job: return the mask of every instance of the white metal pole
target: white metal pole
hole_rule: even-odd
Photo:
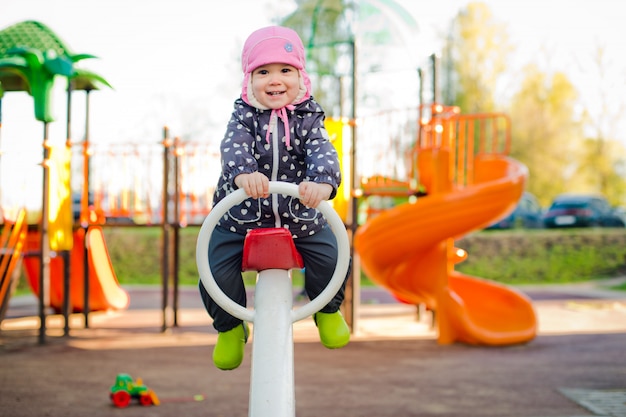
[[[255,293],[255,320],[253,326],[252,361],[249,408],[249,417],[295,417],[294,358],[293,325],[291,318],[292,300],[292,285],[288,270],[270,269],[259,272]]]

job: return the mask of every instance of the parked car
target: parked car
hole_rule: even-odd
[[[486,229],[490,230],[497,229],[526,228],[543,228],[543,210],[540,205],[537,198],[533,194],[528,192],[524,192],[513,212],[504,218],[490,225]]]
[[[555,198],[543,217],[544,224],[547,228],[570,227],[625,227],[625,222],[618,209],[612,207],[604,196],[592,194],[562,194]]]
[[[626,208],[622,207],[615,207],[614,209],[614,213],[619,219],[622,223],[626,225]]]

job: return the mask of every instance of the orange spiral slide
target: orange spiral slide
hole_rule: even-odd
[[[436,313],[439,344],[448,344],[458,342],[476,345],[506,345],[527,342],[535,337],[537,329],[536,313],[529,298],[519,291],[500,284],[454,271],[454,264],[460,262],[467,255],[454,247],[454,239],[483,228],[512,210],[523,192],[527,171],[524,165],[504,155],[492,154],[475,157],[473,183],[460,187],[448,187],[417,199],[414,203],[403,204],[379,214],[357,230],[355,237],[355,249],[359,255],[362,268],[371,279],[387,289],[400,300],[413,304],[424,304]],[[450,154],[441,148],[421,151],[420,157],[422,164],[420,171],[423,180],[429,181],[439,166],[447,166]]]

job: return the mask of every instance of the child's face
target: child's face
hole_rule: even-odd
[[[252,72],[252,89],[255,97],[260,103],[270,109],[279,109],[292,103],[297,98],[299,91],[299,73],[297,69],[291,65],[278,63],[274,63],[260,66]]]

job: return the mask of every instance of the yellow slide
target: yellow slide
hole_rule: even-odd
[[[108,252],[102,228],[98,226],[91,226],[87,234],[87,251],[89,270],[89,311],[122,310],[128,308],[130,301],[129,293],[120,286]],[[72,312],[81,312],[85,311],[84,294],[84,249],[85,241],[83,229],[77,229],[73,234],[73,248],[71,252],[70,283],[70,308]],[[63,288],[64,272],[63,259],[59,257],[51,258],[50,267],[50,287],[49,302],[51,307],[58,312],[62,311],[63,301]],[[28,257],[23,260],[31,288],[35,294],[39,294],[39,257]],[[28,236],[27,247],[32,250],[37,250],[40,244],[41,234],[36,231],[31,231]]]
[[[363,270],[372,280],[386,288],[400,300],[413,304],[424,304],[436,313],[439,344],[458,342],[480,345],[506,345],[527,342],[535,337],[537,330],[536,314],[530,299],[519,291],[494,282],[454,272],[454,264],[465,258],[465,254],[454,247],[454,239],[483,228],[512,210],[523,192],[527,171],[524,165],[506,156],[494,154],[476,157],[473,183],[462,187],[457,186],[419,198],[413,203],[406,203],[379,214],[357,230],[354,249],[358,252]],[[431,152],[424,151],[421,156],[430,168],[420,171],[426,181],[430,169],[449,160],[449,156],[443,149]]]

